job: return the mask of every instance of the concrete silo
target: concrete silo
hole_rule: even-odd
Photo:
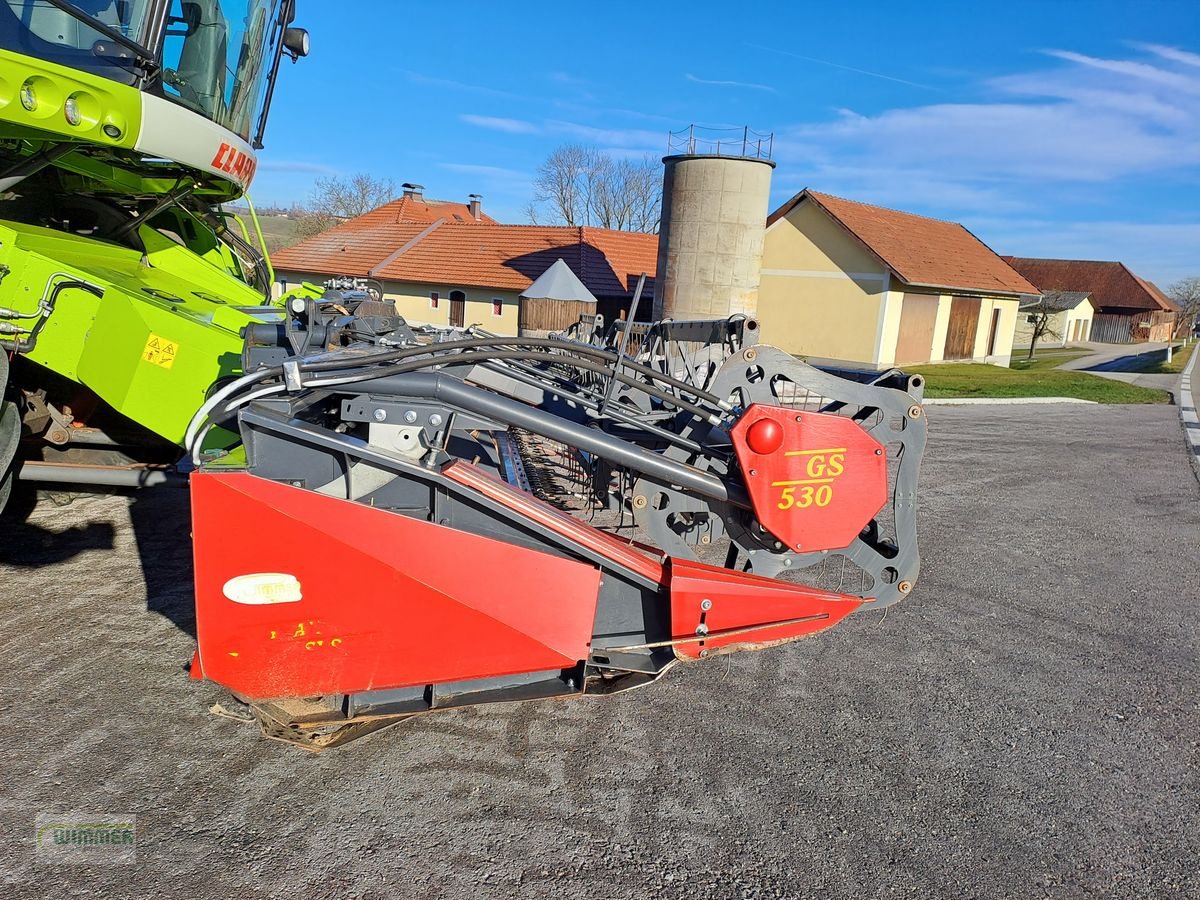
[[[679,320],[721,318],[740,313],[755,317],[772,170],[775,164],[770,160],[771,136],[738,129],[736,134],[717,132],[715,137],[702,136],[695,127],[671,135],[669,147],[671,154],[665,157],[662,210],[654,302],[654,317]]]

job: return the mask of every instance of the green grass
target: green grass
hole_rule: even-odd
[[[1027,350],[1014,350],[1011,367],[1016,370],[1039,369],[1051,369],[1071,360],[1090,355],[1094,351],[1074,349],[1064,349],[1060,348],[1053,350],[1037,350],[1032,360],[1026,358]]]
[[[1155,358],[1141,361],[1124,370],[1133,372],[1159,374],[1178,374],[1182,371],[1196,345],[1192,345],[1185,348],[1176,345],[1170,364],[1155,354]]]
[[[906,368],[905,372],[922,374],[926,378],[925,396],[929,398],[975,398],[1068,397],[1110,404],[1166,403],[1169,399],[1168,392],[1143,388],[1085,373],[1050,368],[1018,370],[980,364],[940,364]]]

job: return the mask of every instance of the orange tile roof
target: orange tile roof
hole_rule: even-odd
[[[373,228],[383,224],[401,224],[414,223],[431,224],[440,219],[450,222],[460,222],[468,224],[498,224],[495,219],[481,211],[479,221],[473,218],[468,204],[451,201],[436,200],[413,196],[398,198],[363,215],[345,222],[360,228]]]
[[[643,296],[652,296],[658,249],[658,236],[585,227],[479,224],[436,220],[432,225],[389,223],[380,208],[273,255],[275,268],[303,273],[371,277],[383,280],[469,286],[519,291],[524,289],[561,257],[596,297],[630,297],[641,272],[649,274]]]
[[[1069,260],[1005,257],[1006,261],[1043,291],[1066,290],[1085,290],[1091,292],[1097,312],[1121,309],[1143,309],[1173,311],[1178,309],[1153,283],[1140,278],[1122,263],[1113,261]]]
[[[365,275],[367,270],[381,263],[395,251],[430,226],[441,221],[467,223],[471,225],[497,225],[494,219],[482,212],[478,222],[471,216],[469,205],[450,201],[430,200],[419,197],[401,197],[357,217],[342,222],[328,230],[272,255],[272,263],[280,269],[336,275]]]
[[[505,225],[482,227],[446,223],[439,226],[405,252],[373,272],[371,276],[387,280],[459,284],[519,291],[524,289],[561,257],[596,297],[616,297],[630,295],[642,270],[652,276],[657,262],[657,236],[578,227]]]
[[[1180,305],[1168,296],[1153,282],[1146,279],[1142,279],[1139,275],[1138,279],[1156,298],[1167,310],[1180,311]]]
[[[805,189],[771,214],[768,219],[768,227],[805,200],[810,200],[853,235],[903,282],[916,286],[1009,295],[1037,293],[1037,289],[961,224],[865,204]]]
[[[351,225],[358,220],[351,220],[305,240],[293,246],[272,254],[272,262],[275,269],[329,275],[365,276],[368,270],[385,260],[389,255],[430,226],[418,223],[379,225],[367,232]]]

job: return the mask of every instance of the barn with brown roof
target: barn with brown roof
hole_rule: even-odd
[[[472,218],[468,221],[432,215],[417,221],[398,220],[397,201],[344,223],[273,256],[277,281],[283,291],[304,282],[324,283],[344,277],[379,281],[384,297],[395,302],[399,312],[413,323],[462,326],[476,324],[495,333],[516,335],[520,326],[521,294],[560,257],[596,298],[596,310],[610,320],[627,310],[640,273],[649,274],[644,296],[652,296],[658,244],[657,236],[587,227],[508,225]]]
[[[814,362],[885,369],[892,366],[954,360],[1009,365],[1020,299],[1038,290],[961,224],[878,207],[805,189],[768,217],[758,309],[763,339]]]
[[[1121,262],[1005,257],[1006,261],[1044,292],[1087,291],[1095,308],[1090,337],[1096,341],[1118,343],[1168,340],[1172,334],[1179,308],[1161,292],[1153,282],[1140,278]]]

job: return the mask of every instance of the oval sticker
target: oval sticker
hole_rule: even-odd
[[[300,581],[293,575],[281,573],[253,573],[234,577],[226,582],[223,587],[223,594],[233,602],[249,605],[261,605],[281,603],[299,602],[302,598]]]

